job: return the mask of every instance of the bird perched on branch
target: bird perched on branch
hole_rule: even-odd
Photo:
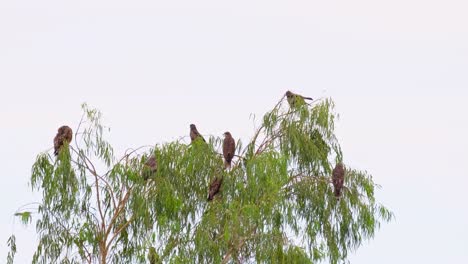
[[[220,177],[215,177],[211,183],[209,188],[209,192],[208,201],[209,201],[213,200],[214,196],[218,194],[220,190],[222,182],[222,178]]]
[[[72,139],[73,135],[72,129],[69,127],[65,125],[66,126],[61,126],[58,130],[57,134],[54,139],[54,153],[56,157],[58,155],[61,148],[65,142],[70,143]]]
[[[143,177],[145,181],[157,171],[157,162],[155,156],[153,155],[155,154],[151,155],[145,163],[144,168]]]
[[[288,91],[287,91],[285,95],[286,95],[288,103],[289,104],[291,108],[293,108],[300,105],[305,104],[305,100],[314,100],[310,97],[305,97],[301,95],[293,93],[294,92]]]
[[[229,131],[224,133],[223,150],[223,154],[225,161],[225,168],[230,168],[231,166],[231,162],[234,156],[235,150],[235,141]]]
[[[337,199],[339,199],[341,196],[344,183],[345,170],[343,165],[340,161],[339,163],[337,163],[332,173],[332,181],[334,188],[334,194]]]
[[[200,138],[205,142],[206,142],[202,135],[199,133],[195,125],[194,124],[190,124],[190,134],[191,142],[192,142],[198,138]]]

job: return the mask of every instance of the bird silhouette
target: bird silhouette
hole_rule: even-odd
[[[231,166],[231,162],[234,156],[235,150],[235,141],[232,136],[230,132],[225,132],[224,135],[225,137],[223,141],[223,154],[225,161],[225,168],[230,168]]]
[[[220,177],[215,177],[211,183],[209,188],[209,192],[208,201],[214,200],[213,199],[219,192],[221,187],[222,181],[223,179]]]
[[[65,125],[59,128],[57,133],[54,139],[54,155],[56,156],[58,155],[61,148],[65,142],[70,143],[72,139],[73,135],[72,129],[69,127]]]
[[[341,198],[344,182],[345,170],[343,165],[340,161],[339,163],[337,163],[332,173],[332,181],[334,188],[334,194],[337,199]]]
[[[143,172],[143,176],[144,180],[146,180],[152,176],[154,175],[154,174],[157,170],[157,164],[156,157],[153,155],[151,155],[145,163],[144,166]]]
[[[314,100],[310,97],[305,97],[301,95],[297,94],[294,93],[288,90],[285,94],[287,98],[288,104],[289,104],[291,108],[301,105],[305,103],[305,100]]]
[[[191,142],[192,142],[198,138],[200,138],[205,142],[206,142],[202,135],[199,133],[195,125],[194,124],[190,124],[190,134]]]

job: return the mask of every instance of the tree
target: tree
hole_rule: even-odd
[[[33,190],[42,191],[42,199],[36,211],[22,211],[17,213],[26,224],[35,216],[39,242],[32,263],[143,263],[150,259],[152,263],[168,262],[175,263],[199,262],[204,263],[316,263],[326,259],[332,264],[346,261],[349,252],[358,248],[364,240],[372,238],[382,222],[389,222],[393,217],[390,211],[375,201],[374,190],[377,186],[369,175],[346,166],[345,184],[339,201],[334,195],[332,181],[332,169],[336,163],[343,161],[342,151],[334,134],[334,123],[336,116],[332,99],[314,101],[311,105],[300,101],[291,108],[283,97],[265,116],[245,148],[239,140],[236,144],[236,153],[231,170],[224,169],[221,151],[222,139],[212,137],[206,142],[197,139],[188,145],[181,140],[126,151],[122,157],[116,159],[111,145],[104,140],[105,127],[101,124],[101,112],[83,105],[84,114],[75,132],[74,141],[55,157],[48,153],[39,154],[32,168],[31,183]],[[211,202],[207,200],[210,183],[216,179],[221,180],[220,191]],[[13,234],[9,240],[10,252],[8,260],[12,262],[16,251],[15,238]],[[157,160],[157,169],[148,174],[146,162],[151,156]]]

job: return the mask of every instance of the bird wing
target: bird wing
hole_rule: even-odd
[[[223,144],[223,155],[226,161],[229,162],[231,161],[234,155],[235,149],[235,142],[233,138],[232,137],[228,137],[224,139]]]
[[[73,136],[73,132],[71,128],[67,126],[65,130],[65,138],[68,142],[69,144],[72,140]]]
[[[54,139],[54,154],[57,155],[59,151],[61,144],[61,136],[58,134],[57,134]]]

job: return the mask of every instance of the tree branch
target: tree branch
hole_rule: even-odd
[[[246,241],[253,238],[256,234],[257,225],[256,227],[255,225],[249,233],[247,237],[244,237],[240,239],[238,243],[235,247],[231,247],[228,251],[224,257],[222,261],[222,264],[226,264],[230,260],[232,255],[235,250],[239,250],[244,245]]]
[[[117,219],[121,212],[125,207],[125,205],[129,198],[132,190],[132,188],[130,188],[126,193],[123,199],[120,201],[116,211],[113,216],[107,228],[105,235],[106,239],[108,235],[109,235],[112,228],[115,223],[116,219]],[[110,246],[111,242],[120,231],[122,229],[119,229],[114,235],[109,242],[108,241],[107,247]],[[135,218],[133,217],[133,215],[131,219]]]

